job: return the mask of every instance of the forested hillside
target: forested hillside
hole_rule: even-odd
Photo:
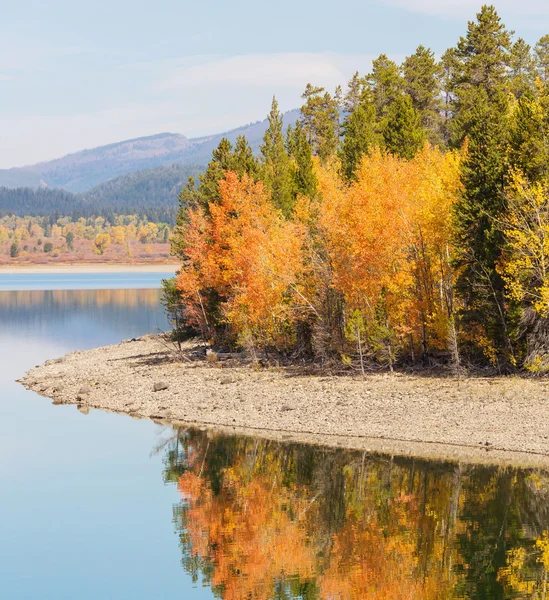
[[[549,371],[549,149],[545,139],[549,124],[549,35],[543,36],[533,48],[506,28],[493,6],[484,6],[463,36],[438,61],[433,52],[422,45],[399,65],[382,53],[367,74],[355,74],[345,91],[331,92],[311,84],[304,90],[300,121],[286,132],[275,99],[258,158],[242,136],[234,146],[222,140],[198,185],[189,185],[180,196],[181,207],[172,247],[183,263],[176,283],[168,291],[176,297],[184,322],[221,347],[232,346],[296,356],[314,356],[325,364],[353,366],[362,370],[406,364],[445,362],[457,371],[467,364],[484,365],[503,373],[522,366],[536,373]]]
[[[75,194],[58,189],[42,188],[0,188],[0,216],[12,214],[22,217],[27,215],[52,217],[52,224],[60,216],[70,216],[75,219],[82,217],[100,216],[111,218],[113,214],[140,214],[146,216],[150,221],[157,222],[174,223],[178,193],[191,175],[197,177],[203,168],[196,166],[171,165],[124,175],[102,184],[83,194]]]

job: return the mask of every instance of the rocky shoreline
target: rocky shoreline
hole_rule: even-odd
[[[168,423],[180,423],[288,441],[296,441],[379,452],[469,462],[502,463],[549,468],[549,382],[545,380],[514,378],[466,378],[459,381],[453,378],[388,374],[369,375],[365,378],[312,376],[281,369],[257,368],[236,357],[223,360],[187,345],[180,355],[166,337],[150,335],[103,348],[76,352],[33,368],[20,381],[25,387],[53,400],[55,404],[76,404],[84,412],[93,409],[107,410]]]

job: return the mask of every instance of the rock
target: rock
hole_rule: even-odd
[[[280,410],[283,412],[285,412],[295,410],[294,408],[287,405],[283,405]]]
[[[90,410],[88,406],[80,405],[81,404],[77,405],[77,409],[81,414],[88,415]]]
[[[228,377],[222,377],[219,381],[221,385],[226,385],[230,384],[234,382],[234,379],[230,377],[226,376]]]
[[[209,348],[206,352],[206,361],[210,364],[214,364],[218,362],[218,357],[217,353],[210,349]]]
[[[78,392],[78,395],[85,395],[91,393],[91,388],[88,386],[82,386]]]
[[[166,390],[169,388],[168,383],[160,381],[162,382],[158,382],[154,383],[153,387],[153,391],[156,392],[164,390]]]

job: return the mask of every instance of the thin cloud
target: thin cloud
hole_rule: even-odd
[[[229,57],[218,57],[202,58],[195,64],[174,65],[170,73],[156,85],[157,91],[164,92],[180,89],[228,84],[237,84],[257,87],[268,86],[273,87],[302,85],[309,81],[321,81],[326,83],[338,84],[344,76],[341,66],[341,59],[338,55],[319,53],[280,53],[278,54],[260,54]]]

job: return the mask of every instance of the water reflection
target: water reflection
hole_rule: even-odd
[[[0,330],[20,334],[22,329],[28,328],[30,331],[53,330],[72,325],[81,326],[86,329],[87,337],[96,337],[89,330],[90,321],[94,322],[94,327],[103,327],[115,334],[119,331],[121,336],[127,336],[129,331],[150,332],[169,329],[164,310],[160,303],[160,289],[105,289],[103,290],[29,290],[0,292]]]
[[[175,525],[180,536],[184,568],[194,579],[212,587],[217,597],[227,600],[248,599],[352,599],[546,598],[549,557],[549,503],[549,476],[545,472],[498,467],[469,466],[372,455],[179,429],[166,449],[164,480],[177,483],[182,502],[174,508]]]

